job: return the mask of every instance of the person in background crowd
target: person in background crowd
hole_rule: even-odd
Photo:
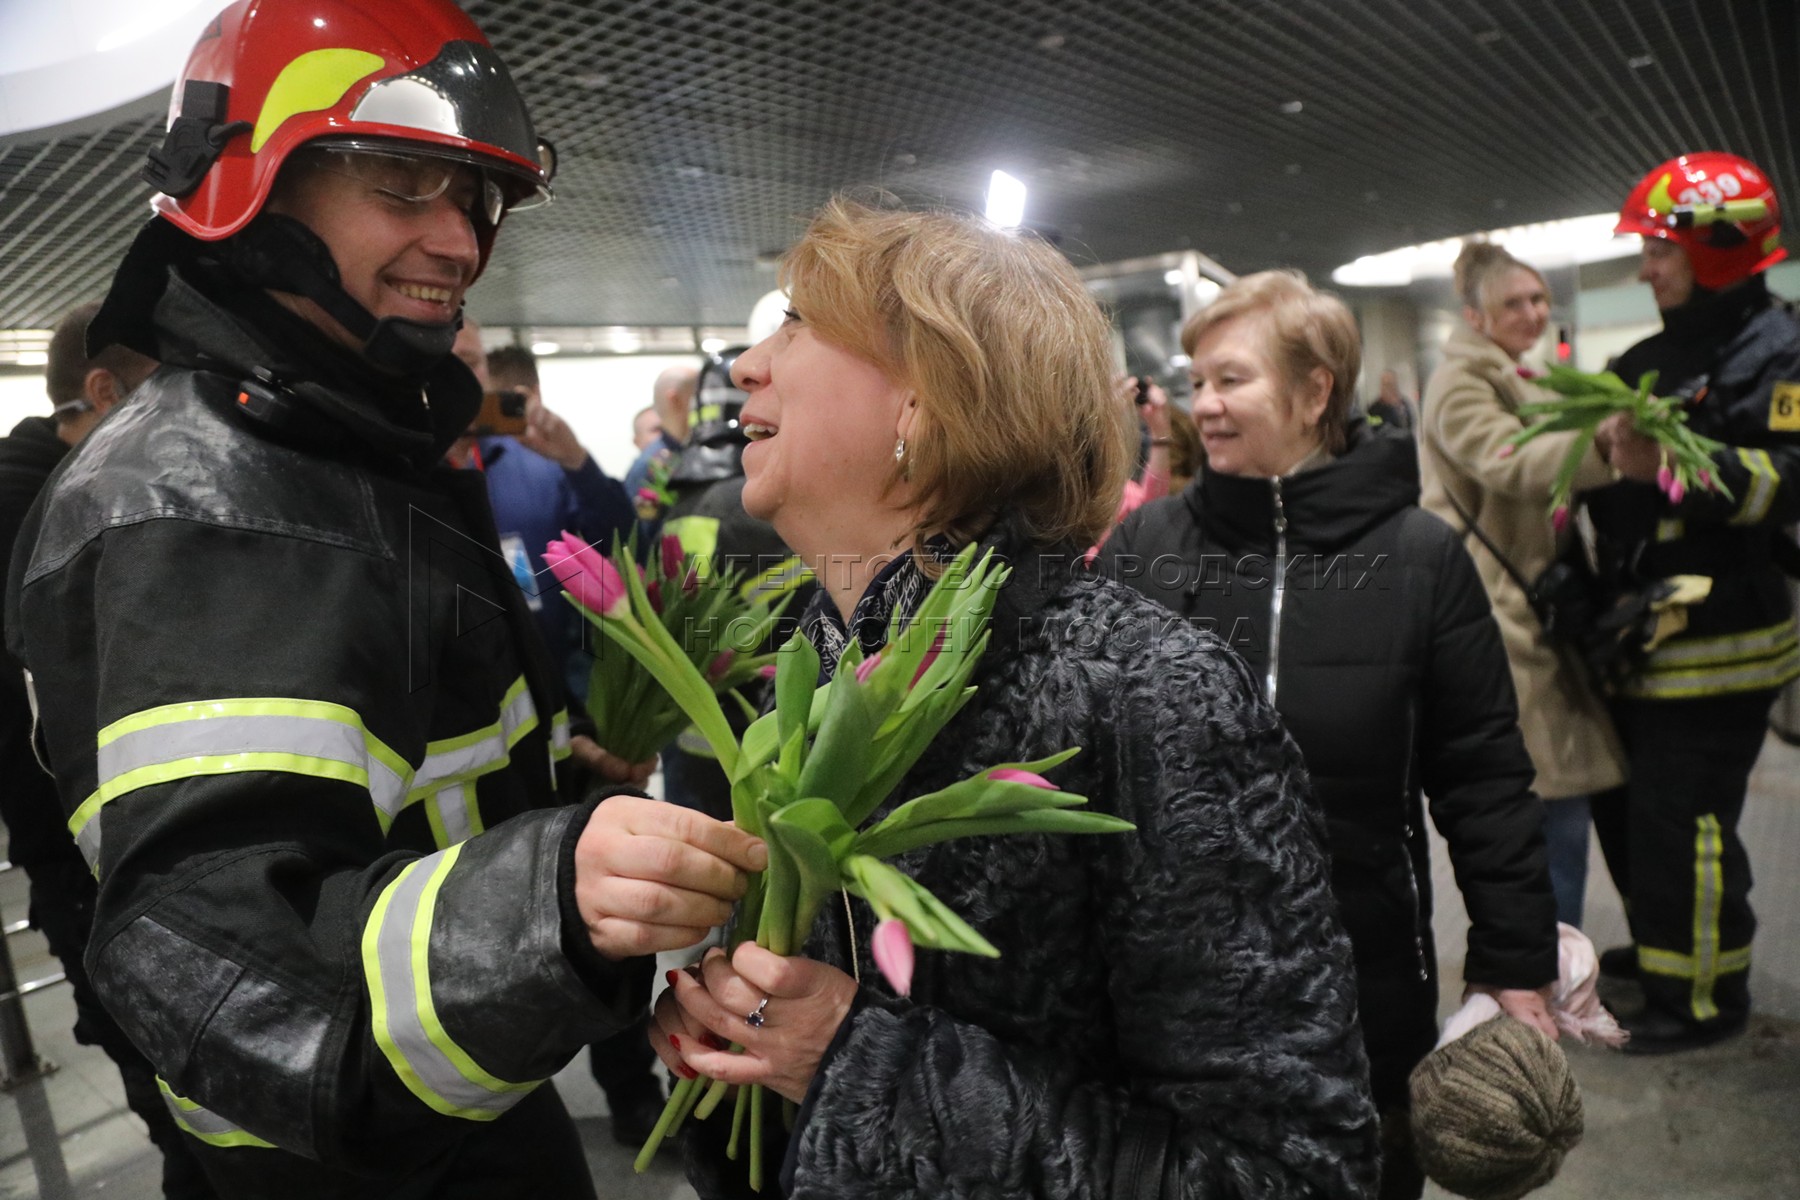
[[[1627,799],[1595,809],[1595,822],[1610,869],[1626,901],[1635,948],[1615,948],[1602,956],[1603,971],[1639,977],[1648,1008],[1628,1022],[1631,1053],[1654,1054],[1703,1046],[1742,1031],[1750,1009],[1748,980],[1755,919],[1748,900],[1751,870],[1736,828],[1778,688],[1800,675],[1800,646],[1779,559],[1792,559],[1782,528],[1800,518],[1800,324],[1791,308],[1769,294],[1764,272],[1783,258],[1780,204],[1764,171],[1736,155],[1709,152],[1686,155],[1657,166],[1638,183],[1621,208],[1618,232],[1642,235],[1640,280],[1651,285],[1664,329],[1625,351],[1611,368],[1629,384],[1654,369],[1656,395],[1678,399],[1693,431],[1724,443],[1711,467],[1730,497],[1697,486],[1674,498],[1656,484],[1663,464],[1658,446],[1619,416],[1600,426],[1595,445],[1623,480],[1588,496],[1603,578],[1624,587],[1681,573],[1711,577],[1710,596],[1686,610],[1686,630],[1658,645],[1618,690],[1613,710],[1631,770]]]
[[[1399,388],[1397,371],[1390,369],[1380,372],[1378,396],[1367,407],[1368,422],[1373,426],[1386,428],[1396,432],[1411,433],[1415,426],[1413,406]]]
[[[560,675],[573,699],[583,700],[587,693],[592,657],[578,653],[585,622],[562,597],[542,556],[547,543],[568,529],[604,551],[630,535],[636,514],[621,483],[605,474],[565,421],[543,404],[534,355],[522,346],[503,346],[487,354],[487,370],[492,390],[523,392],[527,429],[517,436],[482,436],[477,440],[478,464],[484,472],[501,548],[531,608]]]
[[[1496,244],[1470,242],[1455,261],[1455,280],[1465,323],[1450,334],[1441,363],[1428,382],[1418,439],[1424,506],[1462,533],[1500,625],[1518,701],[1521,729],[1536,772],[1535,790],[1544,798],[1550,870],[1559,921],[1580,928],[1589,854],[1590,796],[1624,784],[1625,759],[1603,700],[1591,684],[1583,666],[1551,645],[1525,591],[1557,555],[1557,536],[1549,517],[1549,495],[1576,433],[1544,435],[1504,454],[1505,443],[1523,428],[1520,406],[1552,397],[1522,378],[1521,357],[1537,344],[1549,320],[1549,287],[1541,275]],[[1573,483],[1577,491],[1603,486],[1617,477],[1592,448],[1581,458]]]
[[[1138,477],[1125,479],[1113,525],[1147,501],[1167,496],[1171,482],[1172,424],[1168,394],[1148,376],[1137,377],[1127,376],[1118,383],[1118,392],[1121,404],[1129,408],[1138,427],[1141,444],[1145,447],[1143,465]],[[1099,551],[1097,545],[1088,550],[1089,561]]]
[[[1203,451],[1197,426],[1188,410],[1171,403],[1168,407],[1170,445],[1169,470],[1169,487],[1171,495],[1178,493],[1190,485],[1203,464]]]
[[[215,1195],[162,1098],[153,1069],[101,1003],[83,966],[98,888],[69,832],[53,778],[40,767],[32,745],[32,712],[22,671],[9,659],[0,666],[0,816],[7,828],[9,861],[24,870],[29,883],[29,920],[43,935],[69,982],[76,1010],[75,1037],[80,1044],[98,1045],[118,1066],[128,1105],[145,1123],[162,1157],[163,1196],[204,1200]],[[86,329],[101,305],[91,301],[72,310],[58,323],[50,341],[45,379],[52,415],[24,418],[0,444],[0,579],[8,579],[12,553],[27,513],[57,466],[107,414],[156,369],[156,361],[117,345],[90,357],[85,348]]]
[[[632,423],[634,448],[641,452],[659,440],[663,428],[661,418],[654,406],[647,406],[634,414]]]
[[[477,323],[465,316],[453,349],[486,391],[516,388],[526,393],[528,429],[522,437],[471,437],[466,463],[483,465],[501,549],[559,669],[559,680],[577,699],[585,695],[594,659],[580,650],[579,633],[586,625],[562,598],[543,557],[545,545],[567,528],[595,544],[610,546],[614,534],[628,532],[618,526],[624,492],[617,482],[603,475],[587,454],[577,471],[553,470],[555,459],[526,445],[529,440],[572,460],[578,447],[565,423],[542,407],[532,355],[522,348],[503,348],[490,355],[483,348]],[[654,1127],[663,1105],[662,1083],[651,1073],[656,1058],[645,1040],[641,1019],[590,1046],[590,1068],[606,1099],[612,1136],[620,1145],[640,1145]],[[601,748],[603,778],[644,784],[654,769],[654,762],[630,765]],[[585,714],[578,711],[571,720],[571,729],[595,733]],[[585,772],[575,771],[576,791],[583,791],[594,782]],[[611,520],[611,526],[590,523]]]
[[[642,1006],[650,953],[689,945],[725,917],[767,848],[737,829],[634,795],[571,803],[555,765],[570,755],[601,767],[592,740],[571,736],[535,625],[497,552],[484,481],[441,460],[478,411],[479,387],[451,352],[461,306],[509,209],[549,199],[549,156],[498,54],[452,0],[240,0],[216,16],[180,74],[170,132],[146,168],[160,191],[87,335],[95,350],[119,343],[163,365],[69,456],[22,527],[6,597],[7,648],[34,673],[42,746],[99,894],[86,964],[96,991],[167,1087],[172,1109],[219,1195],[233,1198],[594,1196],[578,1135],[549,1080],[580,1048],[623,1027]]]
[[[624,484],[627,496],[638,509],[640,549],[645,552],[654,541],[660,528],[661,515],[655,507],[638,503],[649,481],[653,462],[670,468],[688,439],[690,409],[697,385],[698,367],[683,364],[670,367],[661,372],[653,385],[652,407],[660,420],[661,428],[658,439],[642,449],[626,473]]]
[[[1181,615],[1230,635],[1301,748],[1327,826],[1335,893],[1355,952],[1361,1019],[1383,1131],[1381,1197],[1418,1198],[1425,1183],[1410,1148],[1408,1075],[1436,1042],[1437,968],[1431,917],[1431,865],[1421,795],[1446,842],[1471,923],[1463,975],[1469,990],[1491,993],[1506,1012],[1556,1038],[1543,990],[1558,977],[1558,945],[1542,828],[1502,641],[1472,562],[1445,524],[1418,508],[1417,461],[1410,440],[1374,435],[1352,410],[1361,349],[1354,319],[1343,304],[1290,271],[1240,277],[1183,327],[1182,347],[1192,360],[1193,408],[1207,456],[1206,469],[1184,494],[1147,505],[1123,523],[1104,547],[1096,569],[1128,582]]]
[[[963,216],[869,208],[840,197],[817,216],[783,268],[792,306],[780,330],[738,357],[731,375],[745,391],[744,509],[771,523],[821,580],[802,627],[830,674],[853,637],[867,654],[924,598],[938,554],[975,540],[1011,561],[970,699],[878,813],[991,766],[1082,746],[1055,782],[1138,828],[1112,837],[1007,836],[945,842],[893,860],[1003,951],[998,960],[953,953],[921,954],[909,997],[897,996],[868,968],[874,913],[860,898],[826,906],[802,957],[781,958],[748,943],[729,957],[715,949],[659,999],[657,1049],[671,1068],[766,1085],[801,1107],[777,1194],[844,1199],[973,1196],[1062,1200],[1111,1194],[1115,1150],[1160,1111],[1175,1118],[1165,1143],[1187,1197],[1365,1197],[1373,1187],[1375,1134],[1353,1014],[1353,981],[1298,753],[1234,654],[1126,589],[1082,573],[1079,556],[1111,522],[1136,440],[1112,379],[1107,322],[1067,261],[1049,245]],[[689,1175],[704,1200],[750,1194],[724,1153],[727,1120],[692,1126]]]

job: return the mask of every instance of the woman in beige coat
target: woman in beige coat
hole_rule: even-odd
[[[1500,624],[1518,698],[1521,728],[1537,774],[1536,789],[1546,802],[1546,833],[1559,920],[1578,927],[1584,899],[1591,796],[1624,784],[1624,757],[1604,706],[1576,665],[1549,645],[1522,589],[1468,526],[1473,520],[1525,580],[1535,579],[1553,559],[1558,544],[1548,514],[1548,495],[1574,434],[1541,436],[1504,457],[1501,448],[1522,426],[1520,406],[1547,397],[1523,375],[1518,359],[1536,344],[1549,318],[1549,290],[1542,276],[1495,244],[1469,243],[1456,261],[1455,279],[1466,325],[1452,333],[1422,401],[1419,437],[1424,506],[1463,532]],[[1612,470],[1590,448],[1574,478],[1576,491],[1613,482]]]

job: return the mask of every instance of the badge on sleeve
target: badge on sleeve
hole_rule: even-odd
[[[1773,431],[1800,431],[1800,382],[1790,381],[1776,381],[1772,391],[1769,414],[1769,429]]]

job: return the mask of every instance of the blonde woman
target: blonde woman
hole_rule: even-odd
[[[1584,904],[1590,821],[1590,797],[1623,785],[1626,774],[1622,749],[1603,704],[1577,664],[1551,647],[1518,579],[1534,580],[1557,554],[1557,537],[1548,515],[1549,493],[1575,434],[1544,435],[1512,452],[1502,453],[1506,440],[1521,430],[1520,406],[1549,396],[1526,379],[1521,360],[1541,338],[1549,318],[1550,292],[1542,275],[1496,244],[1467,243],[1454,266],[1464,321],[1444,346],[1444,360],[1428,381],[1418,442],[1424,506],[1463,533],[1500,625],[1519,705],[1520,723],[1546,811],[1545,829],[1559,921],[1579,928]],[[1617,476],[1591,447],[1574,477],[1577,490],[1610,484]]]
[[[974,697],[895,792],[896,804],[993,764],[1083,746],[1055,782],[1137,825],[1136,833],[1106,837],[991,837],[940,844],[895,860],[1001,949],[1000,959],[922,952],[909,998],[894,995],[868,967],[873,915],[859,900],[828,909],[801,957],[781,958],[752,946],[707,955],[696,977],[678,973],[657,1007],[653,1044],[671,1069],[767,1086],[800,1106],[791,1141],[768,1148],[788,1197],[1070,1199],[1109,1195],[1121,1139],[1163,1113],[1186,1197],[1368,1197],[1374,1185],[1374,1125],[1353,1009],[1354,982],[1296,749],[1234,655],[1125,588],[1081,574],[1078,559],[1112,518],[1129,463],[1127,414],[1112,388],[1107,324],[1067,262],[1049,246],[960,216],[875,209],[839,200],[820,213],[786,262],[792,309],[782,329],[735,360],[733,377],[747,391],[744,508],[770,522],[824,583],[801,625],[829,665],[852,637],[872,652],[890,618],[921,600],[936,556],[974,539],[1011,559]],[[723,1150],[726,1120],[696,1126],[689,1175],[704,1200],[751,1194]]]

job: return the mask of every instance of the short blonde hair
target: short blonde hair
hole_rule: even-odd
[[[782,278],[796,311],[819,337],[875,365],[917,399],[918,414],[892,481],[909,480],[922,504],[914,542],[941,530],[959,545],[974,539],[1002,512],[1015,518],[1035,548],[1092,545],[1111,523],[1132,461],[1130,417],[1115,395],[1109,324],[1066,259],[1037,237],[1005,232],[972,217],[941,211],[908,211],[838,195],[821,210],[783,263]]]
[[[1215,301],[1189,319],[1181,331],[1182,350],[1191,357],[1203,334],[1214,326],[1238,317],[1257,317],[1273,343],[1270,357],[1290,391],[1301,388],[1315,369],[1323,368],[1333,380],[1320,425],[1325,445],[1332,454],[1343,452],[1361,361],[1360,335],[1353,314],[1335,294],[1315,289],[1299,271],[1274,270],[1241,277],[1223,289]]]

